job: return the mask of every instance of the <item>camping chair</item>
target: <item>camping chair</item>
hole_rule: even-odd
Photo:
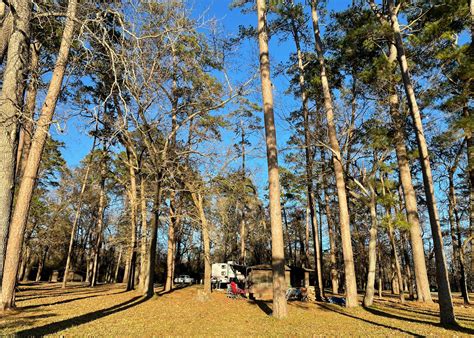
[[[233,291],[230,284],[227,285],[227,290],[226,292],[227,298],[233,299],[237,299],[239,295],[233,292]]]
[[[232,297],[236,299],[241,297],[245,297],[245,291],[241,289],[238,288],[236,284],[232,283],[231,282],[228,286],[228,292],[230,286],[230,293],[235,297]]]

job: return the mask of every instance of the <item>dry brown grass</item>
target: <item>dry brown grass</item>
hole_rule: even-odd
[[[18,310],[2,314],[0,321],[0,333],[24,335],[109,336],[151,336],[155,335],[204,336],[266,336],[271,335],[300,336],[322,335],[326,336],[411,335],[425,335],[445,336],[474,335],[474,307],[464,307],[456,297],[456,311],[461,327],[449,330],[439,327],[437,304],[432,306],[409,302],[405,305],[399,304],[395,298],[388,298],[382,301],[377,301],[375,307],[368,309],[345,309],[337,305],[293,302],[289,306],[289,318],[279,321],[267,315],[271,310],[271,303],[227,299],[224,293],[214,292],[209,301],[202,302],[197,299],[198,285],[177,290],[168,294],[159,294],[150,299],[143,299],[137,292],[124,292],[124,285],[104,285],[94,288],[89,288],[79,284],[73,284],[66,291],[62,290],[59,284],[43,284],[23,285],[18,295]]]

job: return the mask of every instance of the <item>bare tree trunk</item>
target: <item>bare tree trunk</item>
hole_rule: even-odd
[[[144,293],[149,283],[149,275],[147,271],[148,249],[148,233],[147,210],[147,204],[145,188],[145,180],[143,174],[140,180],[140,198],[141,220],[142,225],[141,234],[141,244],[140,255],[141,259],[140,270],[140,285],[139,289]]]
[[[113,283],[117,283],[118,279],[118,276],[121,262],[122,254],[122,250],[123,250],[122,246],[120,246],[119,253],[117,261],[117,263],[114,275]]]
[[[2,11],[2,17],[0,18],[1,22],[0,33],[0,65],[2,65],[4,59],[7,54],[9,42],[14,28],[14,17],[10,9],[5,15],[6,10],[6,6],[3,0],[0,6],[2,6],[1,13]],[[15,11],[17,10],[16,6],[14,2],[12,2]],[[7,61],[8,63],[8,58]]]
[[[408,157],[405,142],[406,138],[405,133],[405,123],[399,108],[399,97],[395,85],[393,70],[390,70],[389,99],[390,113],[393,122],[394,130],[394,142],[399,170],[400,180],[402,186],[408,223],[410,224],[410,238],[414,264],[417,298],[418,301],[430,303],[432,302],[427,271],[426,267],[425,256],[420,224],[418,214],[418,209],[415,191],[413,186]],[[398,50],[394,40],[388,40],[389,49],[388,62],[390,68],[392,68],[398,56]],[[369,4],[378,17],[382,25],[390,23],[378,13],[376,4],[373,0],[369,0]]]
[[[195,205],[198,210],[199,216],[201,223],[201,227],[202,235],[204,250],[204,293],[208,295],[211,291],[211,264],[210,247],[209,226],[204,210],[203,199],[201,193],[199,192],[192,191],[191,194]]]
[[[175,194],[173,191],[170,197],[170,212],[168,232],[168,237],[167,260],[167,272],[165,286],[165,291],[170,291],[173,287],[173,278],[175,259],[174,251],[175,243],[175,230],[176,216],[177,218],[175,207]]]
[[[13,26],[13,30],[10,36],[7,61],[3,74],[2,90],[0,94],[0,280],[3,280],[4,272],[4,266],[6,250],[12,206],[12,200],[15,181],[14,177],[18,119],[19,112],[23,103],[22,95],[25,77],[28,65],[28,46],[32,1],[17,0],[13,0],[9,2],[16,14],[16,19]],[[11,278],[16,280],[16,272]]]
[[[94,137],[93,145],[91,151],[91,156],[85,172],[80,192],[79,197],[78,205],[75,213],[71,231],[66,262],[64,276],[62,284],[62,288],[66,288],[67,284],[67,280],[69,272],[71,265],[71,261],[72,253],[74,245],[74,240],[76,235],[77,227],[80,217],[81,212],[84,193],[86,188],[91,166],[92,162],[92,153],[94,152],[96,144],[96,137]]]
[[[413,285],[412,277],[412,273],[410,263],[410,259],[408,249],[406,232],[404,232],[401,236],[403,243],[403,254],[405,262],[405,273],[407,281],[410,300],[414,300],[415,298],[415,291]]]
[[[44,251],[40,258],[38,263],[38,267],[37,274],[35,280],[37,282],[41,281],[41,277],[43,268],[48,254],[49,248],[47,245],[44,249]]]
[[[305,248],[305,253],[304,251],[305,258],[304,267],[309,268],[310,268],[310,251],[309,247],[310,229],[309,223],[310,223],[309,219],[310,215],[309,208],[310,207],[306,206],[305,228],[305,242],[304,240]],[[305,287],[309,287],[309,278],[306,282],[306,278],[304,283],[308,282],[307,283],[307,285],[305,284]]]
[[[28,267],[30,264],[31,254],[31,250],[29,246],[30,245],[26,245],[26,250],[25,255],[23,258],[22,264],[22,268],[19,279],[18,280],[25,282],[27,281],[30,273],[30,271]]]
[[[388,230],[389,237],[393,255],[394,259],[395,268],[397,283],[399,291],[399,296],[401,303],[405,302],[403,283],[403,277],[401,271],[400,261],[396,244],[394,231],[392,226],[391,221],[389,221]],[[390,213],[388,211],[386,216],[391,217]]]
[[[151,234],[149,243],[147,265],[146,271],[147,271],[148,284],[146,290],[144,294],[150,297],[154,295],[154,274],[156,254],[157,236],[158,227],[159,223],[159,210],[161,202],[161,197],[162,191],[161,187],[162,181],[162,172],[158,172],[156,185],[155,190],[155,197],[153,209],[153,219],[151,223]]]
[[[26,242],[24,248],[24,253],[22,259],[18,277],[19,282],[20,281],[24,281],[26,267],[29,262],[30,258],[30,249],[28,244]]]
[[[379,266],[378,283],[378,297],[381,298],[383,297],[383,278],[384,270],[382,261],[381,257],[381,247],[379,242],[378,259]]]
[[[322,301],[324,296],[324,288],[322,276],[321,249],[318,231],[318,226],[316,218],[314,202],[314,196],[311,190],[309,197],[309,207],[312,223],[313,247],[315,254],[315,269],[316,273],[315,284],[315,297],[317,301]]]
[[[129,270],[127,274],[128,278],[126,282],[127,286],[126,290],[129,291],[135,289],[135,278],[137,238],[137,194],[136,173],[135,166],[137,162],[133,155],[127,150],[129,173],[130,186],[128,190],[130,207],[130,249],[129,251],[130,263],[128,266]]]
[[[309,113],[307,105],[308,101],[306,87],[302,53],[300,44],[299,33],[293,18],[291,18],[292,32],[296,48],[299,74],[299,82],[302,106],[304,134],[305,156],[305,165],[306,195],[308,203],[308,207],[310,212],[310,218],[312,230],[315,258],[315,269],[316,273],[315,286],[315,296],[317,301],[321,301],[323,298],[322,271],[321,264],[321,255],[319,243],[320,243],[319,236],[317,229],[318,228],[316,219],[312,179],[313,173],[313,155],[310,146]]]
[[[470,228],[470,237],[474,236],[474,137],[472,129],[470,132],[466,133],[467,147],[468,166],[469,186],[469,200],[470,210],[469,214]],[[469,0],[470,17],[471,39],[470,48],[471,56],[474,52],[474,0]],[[471,280],[470,285],[474,285],[474,241],[471,241],[471,245],[470,249],[471,253],[470,264]],[[468,118],[472,121],[473,117],[472,109],[468,109],[467,105],[463,108],[464,112],[464,116]],[[462,259],[464,255],[463,250],[461,250]]]
[[[349,172],[352,159],[351,158],[353,142],[354,135],[356,130],[355,125],[356,120],[357,104],[357,76],[353,73],[351,74],[352,80],[351,97],[351,114],[350,123],[347,132],[347,136],[346,141],[343,148],[343,151],[346,155],[345,172]]]
[[[293,253],[291,240],[288,223],[287,220],[286,208],[283,206],[282,208],[284,224],[285,224],[286,239],[288,247],[288,253],[289,257],[288,258],[290,261],[290,263],[292,258],[293,260]]]
[[[130,262],[130,256],[128,255],[126,255],[126,258],[124,270],[124,275],[122,281],[122,283],[127,283],[128,279],[129,279],[128,274],[130,271],[130,266],[129,268]]]
[[[102,241],[103,230],[104,222],[104,213],[106,206],[105,182],[106,180],[106,165],[107,157],[105,146],[104,147],[101,160],[101,171],[100,175],[101,177],[99,197],[98,214],[97,218],[96,241],[95,246],[93,252],[93,267],[91,285],[92,287],[96,286],[98,277],[98,269],[100,249]]]
[[[68,58],[70,46],[72,42],[74,30],[74,23],[77,4],[77,0],[69,0],[66,20],[58,56],[44,104],[38,121],[38,125],[32,140],[31,148],[25,170],[18,192],[18,196],[10,225],[10,235],[8,240],[4,272],[2,286],[2,297],[3,309],[9,309],[15,306],[14,301],[15,283],[18,270],[21,251],[25,228],[32,195],[42,154],[56,105],[59,96]]]
[[[247,250],[246,245],[247,234],[247,230],[245,197],[244,198],[241,208],[240,234],[240,264],[245,265],[246,263]],[[242,184],[245,185],[246,175],[246,170],[245,161],[246,157],[245,140],[245,129],[241,120],[241,136],[242,170]]]
[[[39,80],[39,55],[41,44],[37,42],[30,45],[30,71],[29,69],[30,78],[27,89],[26,97],[26,101],[23,113],[21,117],[21,122],[18,145],[16,165],[16,179],[19,183],[24,172],[31,144],[31,140],[34,129],[34,115],[35,111]]]
[[[416,133],[417,140],[426,198],[430,221],[436,260],[436,273],[438,288],[440,311],[440,320],[442,325],[450,325],[456,323],[451,294],[448,272],[443,246],[442,236],[435,196],[433,180],[428,149],[424,134],[422,122],[408,68],[408,64],[405,53],[404,47],[397,16],[398,8],[394,7],[393,0],[389,0],[389,6],[391,23],[397,50],[397,56],[400,67],[405,90]]]
[[[279,175],[277,148],[277,143],[274,119],[272,86],[270,76],[270,67],[268,43],[266,16],[266,0],[257,0],[258,32],[258,37],[260,52],[260,69],[265,127],[267,153],[269,188],[269,195],[270,217],[272,240],[272,260],[273,282],[273,317],[280,319],[287,317],[287,310],[286,293],[287,285],[285,279],[285,266],[283,234],[281,215]]]
[[[336,249],[336,237],[334,220],[332,215],[329,196],[327,182],[327,177],[325,171],[326,167],[325,162],[325,156],[324,158],[325,151],[321,149],[322,175],[322,190],[324,191],[326,220],[327,220],[328,232],[330,248],[331,277],[332,293],[337,294],[339,289],[339,276],[337,268]]]
[[[403,194],[408,223],[410,224],[410,237],[414,263],[416,286],[417,284],[417,297],[418,301],[431,303],[432,301],[426,267],[421,228],[418,215],[418,210],[416,196],[412,181],[405,141],[404,123],[399,108],[399,99],[394,84],[391,84],[389,101],[390,107],[390,113],[392,118],[395,131],[393,140],[394,140],[399,172],[400,180],[403,190]],[[396,47],[391,43],[390,48],[389,60],[391,64],[396,58]]]
[[[330,89],[326,73],[326,70],[323,47],[320,35],[317,10],[317,0],[311,0],[311,9],[315,42],[315,48],[319,58],[321,82],[324,96],[324,105],[326,113],[328,128],[328,133],[333,160],[334,171],[336,179],[339,207],[339,217],[341,233],[342,248],[344,260],[346,295],[346,307],[354,307],[358,306],[356,278],[350,228],[350,219],[348,206],[347,202],[346,187],[344,176],[342,160],[339,143],[337,139],[336,129],[334,119],[333,107]]]
[[[462,237],[459,225],[460,221],[457,209],[457,201],[455,189],[454,175],[457,169],[461,154],[464,147],[464,142],[459,148],[452,165],[448,171],[449,190],[448,195],[448,212],[452,241],[453,259],[454,277],[458,280],[463,300],[465,304],[470,304],[470,301],[467,286],[462,247]]]
[[[366,288],[365,295],[363,301],[363,305],[366,307],[372,306],[375,292],[375,280],[377,260],[377,223],[376,200],[376,194],[374,189],[371,186],[370,189],[371,193],[370,204],[371,227],[370,229],[369,254],[368,252],[369,259],[369,263]]]
[[[245,265],[246,259],[246,229],[245,210],[245,206],[243,205],[242,207],[240,225],[240,260],[241,264]]]

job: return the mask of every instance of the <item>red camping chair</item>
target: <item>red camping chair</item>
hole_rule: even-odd
[[[231,288],[231,292],[236,296],[241,296],[245,297],[246,293],[245,290],[240,289],[235,282],[231,282],[230,284]]]

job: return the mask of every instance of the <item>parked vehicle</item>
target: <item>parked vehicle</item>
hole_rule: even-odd
[[[193,284],[194,282],[194,278],[192,278],[188,275],[180,275],[180,276],[175,278],[174,281],[174,283],[179,284]]]

